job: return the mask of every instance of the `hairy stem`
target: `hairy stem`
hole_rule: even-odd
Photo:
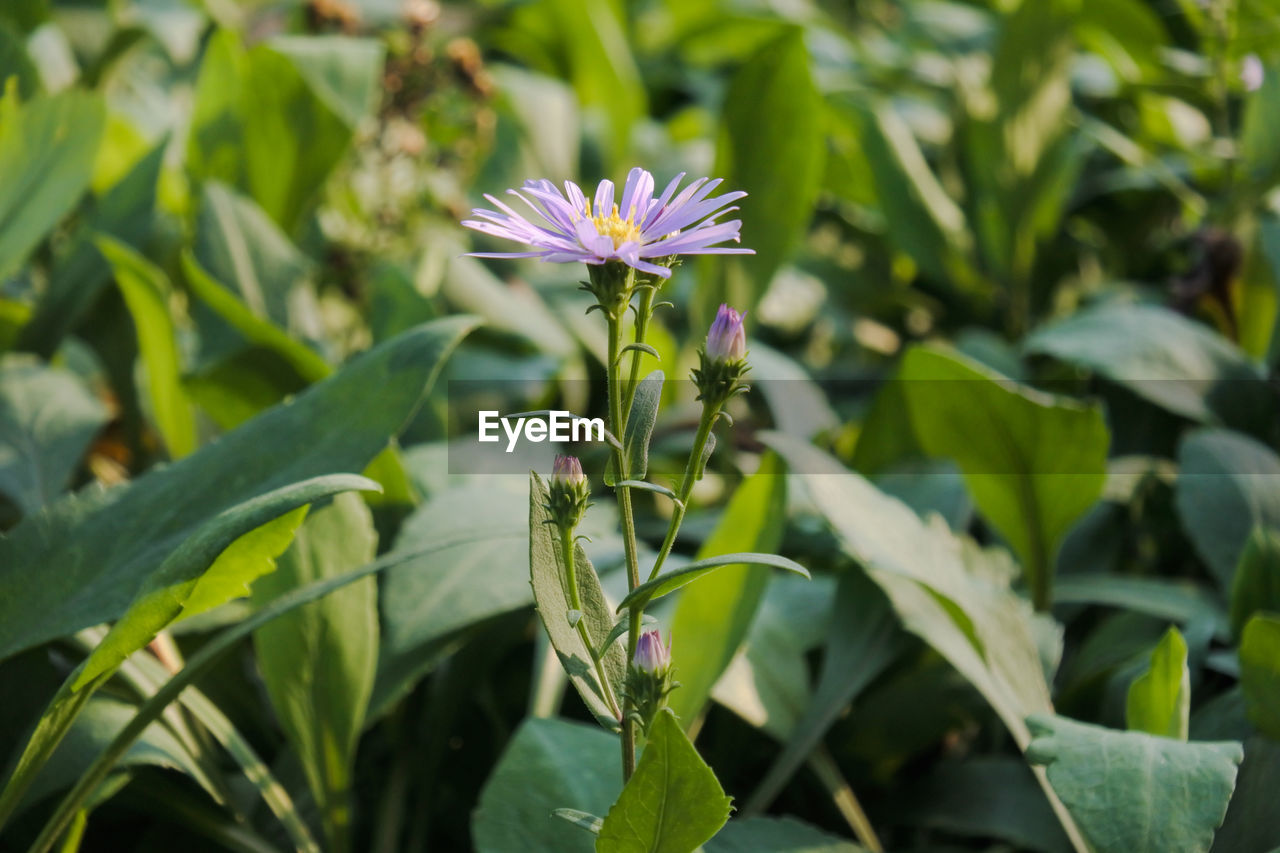
[[[641,289],[636,308],[635,334],[634,339],[635,343],[644,343],[647,330],[647,326],[653,310],[653,300],[656,291],[654,287],[645,287]],[[637,389],[640,376],[640,366],[644,353],[639,350],[633,350],[626,395],[627,394],[623,412],[624,417],[629,418],[630,412]]]
[[[576,576],[574,530],[561,528],[561,542],[565,567],[566,583],[570,607],[581,614],[582,608]],[[585,621],[580,617],[576,625],[576,630],[593,660],[597,677],[601,685],[603,696],[615,716],[622,716],[610,682],[605,673],[602,658],[598,653],[588,632]]]
[[[700,476],[706,446],[720,407],[705,404],[692,449],[677,493],[678,502],[674,506],[673,512],[667,531],[648,580],[652,580],[657,577],[673,546],[684,516],[686,507],[694,485]]]
[[[620,311],[608,314],[609,335],[607,364],[609,409],[612,429],[617,437],[625,434],[625,426],[622,413],[622,389],[619,359],[621,344],[623,315]],[[622,525],[629,591],[639,586],[639,572],[635,529],[630,489],[618,486],[617,491]],[[635,769],[635,735],[634,724],[630,718],[631,702],[624,696],[622,727],[622,757],[624,781],[629,780]],[[627,661],[633,657],[639,637],[642,613],[634,607],[630,613],[627,653]],[[620,446],[614,448],[614,460],[618,483],[627,480],[630,474],[626,455]]]

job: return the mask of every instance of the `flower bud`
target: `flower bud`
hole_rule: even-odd
[[[643,633],[638,639],[636,649],[628,669],[625,686],[625,693],[631,704],[630,717],[646,732],[656,716],[666,704],[667,697],[673,689],[679,686],[672,678],[672,669],[669,645],[664,645],[658,631],[652,630]]]
[[[552,520],[563,530],[572,530],[580,523],[589,503],[590,489],[579,460],[573,456],[558,455],[553,465],[552,477],[549,488],[549,500],[547,508]]]
[[[746,356],[746,341],[743,321],[745,315],[722,303],[707,336],[705,351],[708,358],[714,362],[739,362]]]
[[[692,379],[700,391],[698,399],[704,401],[704,406],[719,408],[734,394],[745,392],[748,388],[741,381],[749,367],[746,361],[746,341],[743,323],[744,315],[726,305],[722,304],[709,331],[705,345],[700,354],[700,367],[692,371]]]

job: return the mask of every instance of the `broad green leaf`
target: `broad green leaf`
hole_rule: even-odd
[[[528,499],[522,478],[484,478],[486,482],[443,489],[429,498],[403,521],[391,553],[410,553],[450,535],[472,532],[476,540],[410,562],[389,572],[383,580],[380,602],[384,626],[373,705],[378,711],[408,690],[433,662],[429,650],[444,639],[486,619],[527,606],[533,601],[528,569],[529,535],[524,519]]]
[[[162,630],[179,617],[204,573],[224,551],[232,552],[220,589],[234,589],[236,584],[225,582],[238,571],[261,574],[263,559],[269,561],[289,544],[279,526],[269,526],[265,532],[256,529],[303,505],[344,490],[377,487],[372,482],[356,476],[340,474],[314,478],[270,491],[223,511],[201,525],[148,576],[129,607],[87,659],[72,671],[45,709],[0,796],[0,826],[24,796],[24,792],[96,690],[101,687],[130,655],[146,646]],[[282,522],[289,535],[300,519]],[[206,603],[214,605],[224,602],[206,598]]]
[[[183,603],[181,618],[186,619],[209,611],[235,599],[249,596],[254,581],[261,577],[274,573],[277,568],[276,560],[292,543],[299,527],[307,516],[307,507],[303,506],[289,512],[243,535],[228,546],[201,575]],[[370,480],[353,480],[349,486],[366,490],[377,489],[377,484]]]
[[[481,792],[478,806],[472,816],[472,835],[477,853],[506,853],[517,850],[533,853],[588,853],[596,849],[593,836],[574,825],[550,816],[556,808],[570,808],[594,814],[605,814],[621,789],[621,759],[617,738],[593,726],[556,719],[526,719],[509,742]]]
[[[384,64],[384,49],[379,40],[371,38],[357,38],[330,35],[326,36],[277,36],[268,43],[272,49],[290,58],[316,95],[322,100],[353,129],[375,110],[382,82],[381,75]]]
[[[1105,58],[1119,77],[1130,84],[1159,80],[1164,74],[1164,63],[1160,53],[1168,47],[1169,35],[1157,13],[1139,0],[1082,0],[1074,28],[1081,45]]]
[[[29,100],[38,90],[40,83],[38,73],[27,52],[24,37],[12,26],[0,18],[0,83],[6,84],[11,79],[16,80],[16,89],[18,96],[24,100]]]
[[[928,277],[941,282],[954,281],[962,285],[970,285],[978,279],[972,265],[973,239],[963,212],[947,193],[930,167],[916,139],[905,122],[888,103],[874,102],[868,105],[860,98],[856,103],[840,105],[854,121],[861,150],[869,165],[880,213],[884,216],[890,241],[900,251],[909,256]]]
[[[1244,629],[1239,650],[1242,686],[1249,720],[1260,732],[1273,740],[1280,741],[1280,614],[1262,613],[1251,618]]]
[[[290,364],[301,378],[309,382],[319,381],[331,373],[332,369],[323,357],[269,321],[255,314],[231,291],[214,280],[199,264],[189,252],[183,252],[182,261],[185,280],[194,294],[245,338],[250,343],[272,349]]]
[[[1190,433],[1181,443],[1178,454],[1180,469],[1176,486],[1176,506],[1184,529],[1222,589],[1230,589],[1247,542],[1255,526],[1280,527],[1280,490],[1273,485],[1280,482],[1280,460],[1272,450],[1256,440],[1232,431],[1207,429]]]
[[[606,816],[596,844],[597,853],[689,853],[712,837],[728,820],[732,798],[726,796],[715,775],[702,759],[671,711],[661,711],[650,728],[647,744],[633,775]]]
[[[1232,583],[1230,599],[1230,624],[1232,635],[1239,639],[1245,625],[1256,612],[1265,611],[1280,613],[1280,531],[1275,528],[1256,527],[1250,536],[1243,552]]]
[[[863,853],[864,848],[793,818],[785,817],[756,817],[729,821],[721,831],[702,848],[706,853]]]
[[[1271,61],[1266,68],[1261,87],[1250,94],[1246,100],[1240,136],[1240,160],[1242,191],[1262,195],[1280,179],[1280,154],[1271,142],[1280,131],[1280,64]]]
[[[626,425],[622,438],[622,445],[628,461],[629,478],[643,480],[647,474],[649,445],[653,430],[656,423],[664,379],[662,370],[655,370],[638,382],[632,405],[626,419]],[[614,486],[617,478],[611,453],[604,477],[604,483]]]
[[[1098,499],[1105,484],[1109,434],[1100,408],[1046,395],[1007,380],[963,358],[936,350],[919,348],[908,351],[899,373],[915,433],[928,454],[953,458],[962,470],[977,507],[1019,555],[1036,608],[1046,610],[1051,602],[1052,575],[1060,543],[1074,522]]]
[[[249,194],[285,231],[295,231],[326,179],[349,147],[354,130],[347,120],[363,83],[381,64],[381,53],[368,50],[350,51],[346,39],[316,43],[297,61],[265,43],[246,51],[232,31],[220,30],[208,44],[198,78],[188,156],[188,167],[199,180],[217,179]],[[286,50],[295,46],[286,40]]]
[[[182,384],[182,364],[175,330],[168,304],[170,286],[164,273],[127,245],[104,235],[96,243],[111,267],[134,322],[140,354],[146,369],[148,394],[156,424],[171,458],[178,459],[194,452],[198,445],[194,410]]]
[[[651,581],[645,582],[627,594],[618,606],[618,613],[633,606],[645,607],[652,600],[669,594],[721,568],[740,564],[771,567],[793,572],[806,578],[810,577],[808,570],[796,562],[778,555],[745,552],[720,555],[699,559],[663,573]]]
[[[43,366],[32,360],[10,357],[0,361],[0,492],[13,501],[23,515],[33,514],[61,493],[83,458],[88,446],[108,418],[105,408],[74,375],[62,369]]]
[[[151,234],[157,187],[163,164],[167,140],[163,140],[137,161],[123,178],[98,199],[74,235],[72,247],[54,263],[48,284],[37,304],[35,314],[21,333],[20,346],[49,359],[65,337],[88,316],[111,277],[111,269],[94,242],[100,235],[107,235],[140,250]]]
[[[1026,340],[1023,349],[1084,367],[1173,413],[1204,423],[1214,423],[1220,418],[1249,415],[1261,390],[1262,376],[1234,344],[1202,325],[1161,306],[1108,304],[1080,312],[1060,322],[1036,330]]]
[[[8,277],[76,204],[89,187],[94,160],[105,123],[105,113],[101,96],[79,89],[48,97],[39,97],[25,104],[18,104],[16,87],[0,97],[0,280]]]
[[[1212,625],[1216,637],[1227,640],[1229,633],[1226,616],[1218,599],[1207,587],[1187,581],[1156,577],[1142,577],[1073,572],[1059,579],[1055,589],[1055,604],[1085,604],[1107,606],[1144,614],[1185,625],[1198,621]]]
[[[1149,668],[1130,684],[1126,706],[1126,725],[1127,729],[1185,741],[1188,737],[1190,710],[1190,675],[1187,663],[1187,644],[1176,628],[1170,628],[1151,654]]]
[[[310,788],[319,805],[331,846],[345,845],[350,828],[350,796],[356,747],[372,689],[377,660],[379,635],[376,580],[368,578],[352,584],[322,600],[293,611],[254,632],[255,655],[274,710],[302,764]],[[311,515],[279,562],[277,570],[257,583],[252,591],[255,604],[260,606],[312,581],[336,576],[372,561],[378,545],[370,512],[358,495],[344,494]]]
[[[129,485],[101,495],[85,495],[63,500],[19,525],[0,541],[0,624],[7,626],[0,638],[0,658],[90,626],[118,618],[161,564],[212,517],[284,485],[334,473],[362,470],[403,426],[433,382],[443,361],[474,323],[464,316],[423,325],[356,358],[333,376],[172,465],[149,472]],[[60,567],[55,579],[39,568],[50,564]]]
[[[537,473],[531,472],[529,506],[529,565],[534,598],[540,618],[563,667],[586,705],[603,727],[615,729],[621,719],[614,714],[605,698],[609,689],[619,702],[626,671],[626,651],[620,643],[613,644],[605,652],[601,662],[609,685],[600,685],[592,650],[586,647],[578,631],[569,625],[567,614],[570,608],[566,591],[563,556],[554,525],[547,523],[549,515],[545,507],[549,500],[547,487]],[[575,543],[574,563],[582,607],[581,621],[594,649],[600,648],[613,627],[613,617],[595,571],[580,544]]]
[[[726,177],[726,188],[746,191],[749,195],[740,201],[744,245],[757,250],[750,263],[732,264],[728,289],[717,296],[751,309],[763,294],[774,275],[807,231],[823,170],[823,104],[810,70],[810,58],[801,29],[789,27],[780,38],[766,45],[736,71],[725,97],[717,145],[716,174]],[[735,277],[746,279],[748,289],[742,293]]]
[[[855,697],[889,666],[903,650],[906,638],[898,629],[893,610],[883,593],[860,570],[849,570],[839,577],[834,608],[826,641],[822,667],[812,699],[765,776],[759,781],[748,805],[749,812],[767,808]]]
[[[767,567],[745,564],[724,569],[682,590],[669,624],[680,686],[669,698],[669,706],[687,728],[694,726],[710,696],[712,688],[734,656],[747,633],[769,580]],[[786,475],[776,455],[767,453],[757,471],[738,487],[710,537],[699,547],[698,559],[726,551],[747,550],[772,551],[780,545],[786,521]]]
[[[1035,736],[1027,753],[1028,761],[1046,767],[1050,783],[1075,818],[1084,835],[1097,853],[1164,853],[1175,850],[1191,853],[1210,850],[1215,829],[1222,823],[1235,783],[1237,768],[1244,754],[1239,743],[1187,743],[1137,732],[1121,732],[1042,713],[1026,720]]]
[[[845,553],[860,564],[888,598],[905,629],[925,641],[969,681],[991,706],[1022,750],[1031,740],[1024,719],[1030,714],[1053,709],[1037,634],[1058,631],[1053,623],[1037,625],[1038,616],[1008,587],[1016,571],[1006,553],[995,549],[983,550],[970,541],[953,535],[940,517],[925,525],[907,506],[885,495],[822,451],[774,432],[761,437],[783,458],[835,532]],[[1052,795],[1049,800],[1068,835],[1079,846],[1078,831],[1060,803]],[[1037,776],[1043,788],[1048,785],[1043,776]]]

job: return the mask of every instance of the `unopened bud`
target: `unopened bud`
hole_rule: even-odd
[[[745,315],[722,303],[707,336],[705,351],[710,360],[718,362],[739,362],[746,356],[746,342],[744,324]]]
[[[548,511],[557,525],[563,529],[570,530],[576,527],[581,521],[589,502],[590,490],[579,460],[573,456],[558,455],[554,463],[549,491]]]
[[[644,632],[638,639],[636,649],[628,669],[625,691],[631,705],[630,717],[646,732],[660,710],[665,707],[668,694],[679,685],[672,678],[670,647],[664,644],[658,630]]]

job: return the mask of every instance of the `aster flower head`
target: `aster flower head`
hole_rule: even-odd
[[[585,476],[580,462],[577,457],[558,454],[553,464],[552,476],[554,481],[562,485],[576,486],[585,482]]]
[[[650,676],[664,676],[670,667],[670,647],[663,644],[660,633],[656,630],[643,632],[638,641],[631,665],[640,672]]]
[[[647,170],[632,168],[619,199],[615,200],[615,185],[609,180],[600,181],[593,198],[588,198],[577,184],[566,180],[563,191],[549,180],[530,180],[520,189],[507,190],[529,208],[530,213],[521,213],[490,195],[484,196],[497,210],[478,208],[473,211],[474,218],[462,221],[464,226],[486,234],[526,244],[531,250],[515,252],[471,253],[475,257],[502,258],[534,258],[557,263],[583,262],[595,266],[615,260],[646,274],[668,279],[671,269],[653,261],[689,254],[754,254],[752,249],[719,246],[726,241],[740,242],[741,220],[717,221],[738,208],[730,204],[746,196],[741,190],[714,197],[710,196],[723,180],[699,178],[677,192],[685,173],[678,174],[656,198],[654,178]]]
[[[558,454],[553,464],[552,475],[548,490],[548,502],[546,506],[551,519],[561,530],[572,530],[580,523],[589,504],[590,488],[580,463],[576,457]]]

